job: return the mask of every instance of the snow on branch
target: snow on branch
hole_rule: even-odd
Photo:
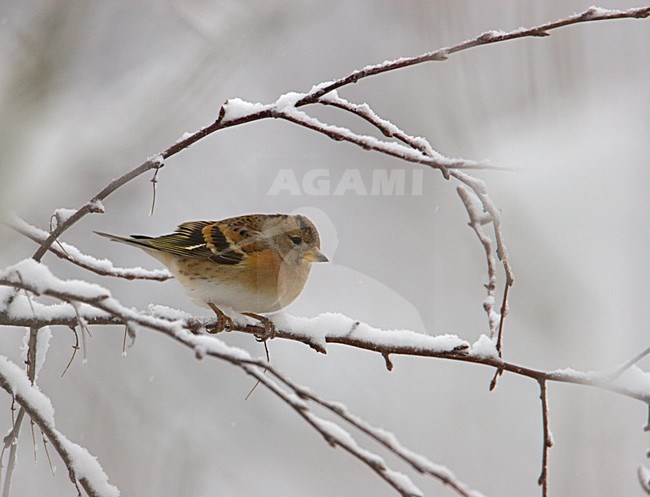
[[[585,22],[626,18],[645,18],[650,16],[650,7],[639,8],[622,11],[592,7],[585,12],[571,16],[565,19],[529,28],[521,28],[508,32],[492,31],[484,33],[475,38],[450,47],[443,48],[414,57],[403,58],[365,67],[337,80],[314,85],[311,91],[294,102],[295,108],[318,102],[320,98],[335,90],[357,82],[363,78],[427,62],[445,60],[452,54],[477,46],[499,42],[517,38],[547,36],[549,31],[568,25]],[[89,201],[57,225],[32,257],[39,262],[50,247],[60,235],[88,214],[95,212],[103,212],[102,201],[115,191],[125,184],[152,169],[158,170],[163,166],[166,159],[176,154],[209,135],[222,129],[276,116],[276,108],[272,105],[245,102],[234,98],[222,106],[215,122],[202,128],[194,133],[186,133],[172,145],[162,152],[151,157],[137,167],[117,178],[99,192]],[[230,103],[230,116],[226,119],[226,106]]]
[[[200,319],[158,307],[142,312],[123,306],[103,287],[82,281],[59,280],[39,262],[48,251],[94,273],[132,279],[168,279],[168,272],[118,268],[109,261],[96,259],[59,240],[60,235],[88,214],[105,212],[103,201],[117,189],[153,169],[153,210],[159,171],[165,164],[165,160],[218,130],[264,119],[282,119],[338,140],[409,162],[426,165],[461,183],[458,192],[470,218],[470,224],[486,252],[488,269],[487,298],[482,302],[488,315],[489,337],[483,336],[473,345],[454,335],[429,336],[405,330],[382,330],[341,315],[329,313],[306,319],[281,314],[273,317],[278,338],[300,341],[325,354],[327,343],[336,343],[381,353],[389,370],[393,366],[390,355],[414,355],[481,364],[496,370],[492,386],[503,371],[535,379],[541,388],[544,446],[540,483],[546,496],[548,485],[548,452],[551,442],[546,386],[551,381],[585,385],[615,392],[650,404],[650,375],[635,365],[647,353],[642,353],[611,372],[581,372],[568,369],[548,372],[531,369],[502,359],[502,341],[509,294],[514,278],[502,232],[500,210],[488,194],[484,182],[464,172],[469,169],[488,169],[494,166],[468,159],[449,158],[436,151],[426,139],[408,134],[399,127],[376,114],[367,104],[352,103],[340,97],[336,91],[371,76],[423,63],[446,60],[450,55],[478,46],[520,38],[548,36],[552,30],[577,23],[626,18],[650,17],[650,7],[625,10],[610,10],[593,7],[584,12],[553,22],[511,31],[489,31],[467,41],[413,57],[407,57],[364,67],[342,78],[317,84],[305,93],[287,92],[271,104],[252,103],[236,98],[224,102],[215,121],[193,133],[185,133],[178,141],[108,184],[78,209],[57,209],[49,234],[17,219],[10,222],[11,227],[40,245],[32,257],[0,272],[0,285],[8,288],[0,294],[0,324],[36,329],[61,323],[70,327],[105,324],[123,324],[133,332],[138,326],[161,332],[192,350],[197,358],[211,356],[238,366],[273,392],[333,445],[342,448],[367,465],[403,496],[418,496],[422,494],[407,476],[389,468],[380,456],[364,448],[340,426],[320,418],[309,409],[309,402],[319,405],[366,434],[417,471],[442,481],[463,497],[480,495],[455,479],[452,473],[401,446],[392,435],[372,426],[348,412],[343,406],[324,400],[292,382],[273,367],[239,349],[227,345],[216,337],[198,334],[204,326],[214,324],[213,320]],[[92,456],[55,430],[49,402],[28,380],[25,385],[13,364],[0,360],[0,386],[7,390],[48,437],[66,463],[74,481],[78,480],[91,497],[119,495]],[[301,108],[308,105],[328,105],[357,116],[380,131],[387,140],[352,132],[347,128],[318,121]],[[499,313],[495,311],[496,271],[492,241],[482,229],[491,222],[494,235],[494,250],[503,267],[505,277]],[[261,336],[265,329],[243,318],[235,330]],[[648,470],[639,468],[640,485],[649,493]],[[46,295],[62,302],[46,306],[31,295]]]
[[[414,57],[405,57],[368,66],[345,77],[328,83],[323,83],[314,87],[311,92],[297,102],[296,106],[314,103],[321,97],[329,92],[350,84],[356,83],[361,79],[391,71],[427,62],[447,60],[452,54],[478,46],[500,42],[518,38],[549,36],[551,30],[578,23],[626,18],[647,18],[650,14],[650,7],[636,8],[625,10],[609,10],[594,6],[580,14],[576,14],[567,18],[530,28],[520,28],[509,32],[497,31],[488,31],[475,38],[453,46],[443,48]]]
[[[307,410],[304,400],[310,400],[326,408],[377,441],[416,470],[446,483],[462,496],[479,494],[468,490],[466,485],[456,479],[451,472],[402,447],[392,435],[375,428],[351,414],[342,406],[320,398],[305,388],[294,384],[275,368],[259,359],[252,358],[246,351],[227,345],[215,336],[194,334],[209,322],[205,320],[200,321],[184,313],[159,306],[152,307],[147,315],[125,307],[100,286],[74,281],[66,281],[55,278],[44,265],[28,259],[0,274],[0,284],[64,300],[85,311],[90,308],[103,313],[104,319],[96,313],[89,316],[99,325],[106,318],[106,324],[127,323],[161,332],[192,350],[197,358],[210,356],[224,360],[239,367],[257,379],[296,411],[330,443],[339,446],[369,466],[403,496],[421,495],[406,476],[388,468],[380,457],[359,446],[357,442],[339,426],[334,427]],[[452,335],[433,337],[412,332],[379,330],[341,315],[326,314],[313,318],[300,318],[289,316],[281,316],[273,321],[278,325],[277,337],[302,341],[317,349],[327,342],[342,343],[379,352],[386,356],[397,353],[437,357],[482,364],[535,379],[543,386],[549,380],[593,386],[650,403],[650,374],[642,371],[631,360],[612,372],[581,372],[567,369],[551,372],[537,371],[503,361],[498,356],[494,342],[487,337],[483,337],[472,346]],[[241,323],[235,328],[246,333],[259,334],[264,331],[261,327]],[[14,325],[12,308],[0,314],[1,324]],[[548,408],[543,397],[545,424],[545,441],[551,440],[548,430]],[[287,391],[264,375],[265,369],[292,391]],[[35,306],[33,311],[37,320],[42,309]],[[40,410],[47,414],[47,403]]]
[[[431,336],[407,330],[382,330],[339,314],[326,313],[312,318],[297,317],[284,314],[270,317],[276,326],[276,338],[295,340],[306,344],[318,351],[325,353],[325,343],[336,343],[377,352],[384,356],[405,355],[440,358],[481,364],[534,379],[591,386],[610,391],[650,404],[650,373],[644,372],[631,361],[616,369],[615,373],[604,371],[581,372],[569,368],[548,372],[532,369],[503,360],[498,355],[494,342],[485,336],[472,345],[454,335]],[[90,324],[129,324],[159,331],[189,346],[197,346],[199,355],[206,353],[205,346],[227,346],[213,336],[197,335],[201,328],[216,324],[216,320],[195,318],[182,312],[155,305],[147,314],[123,306],[102,286],[74,280],[61,280],[51,274],[47,267],[29,258],[0,273],[0,285],[23,289],[38,295],[45,295],[68,302],[76,302],[82,318]],[[31,327],[46,323],[69,325],[78,317],[71,306],[64,312],[57,310],[62,320],[53,319],[48,306],[34,306]],[[0,325],[17,326],[29,325],[25,315],[15,313],[11,303],[8,308],[0,308]],[[250,323],[246,317],[246,322],[236,322],[234,330],[254,335],[263,335],[264,327]],[[239,356],[235,360],[258,365],[257,361]],[[226,355],[219,358],[230,360],[234,359]]]
[[[173,278],[170,272],[165,269],[146,270],[140,267],[132,268],[125,268],[115,267],[111,261],[107,259],[99,259],[83,253],[77,248],[69,244],[63,242],[59,242],[48,249],[58,257],[90,271],[96,274],[104,276],[111,276],[130,280],[137,279],[164,281]],[[37,243],[42,244],[47,240],[49,233],[31,225],[16,216],[4,222],[8,227]]]
[[[22,369],[4,356],[0,356],[0,386],[8,392],[46,436],[62,459],[68,469],[71,480],[79,483],[90,497],[119,497],[120,493],[116,487],[108,482],[108,478],[96,458],[89,453],[86,449],[68,439],[55,428],[54,410],[50,401],[39,389],[31,384],[30,380]]]
[[[463,497],[469,497],[467,486],[456,478],[450,470],[432,463],[422,456],[402,447],[394,436],[360,420],[341,406],[310,394],[308,389],[294,383],[280,371],[260,359],[253,358],[244,350],[227,345],[215,336],[195,334],[196,330],[183,319],[186,315],[180,311],[153,309],[157,314],[166,313],[170,320],[156,316],[142,314],[123,306],[104,289],[96,285],[84,285],[79,282],[56,279],[43,264],[27,259],[0,274],[0,284],[21,288],[27,291],[60,299],[74,305],[84,304],[102,311],[123,323],[129,323],[164,333],[192,350],[198,359],[209,356],[224,360],[243,369],[295,410],[331,444],[342,448],[367,465],[404,497],[418,497],[423,495],[407,476],[389,468],[381,457],[358,444],[351,435],[338,425],[319,417],[310,410],[304,400],[310,400],[327,407],[341,418],[382,443],[386,449],[410,463],[414,468],[439,480],[453,488]],[[44,413],[44,424],[49,422],[53,427],[53,411],[46,397],[41,394],[35,397],[45,404],[34,411]],[[451,336],[445,336],[435,346],[441,349],[449,349],[465,343]],[[62,451],[74,454],[79,453],[78,457],[85,461],[83,450],[64,440],[59,443]],[[413,332],[405,332],[407,348],[427,343],[426,334],[419,339],[410,335],[420,335]],[[370,335],[382,331],[369,328],[365,329],[357,322],[357,328],[361,327],[361,333]],[[83,484],[86,474],[75,468],[75,475]],[[264,375],[264,371],[271,372],[289,391],[277,382]],[[321,326],[336,321],[331,315],[322,319]],[[2,323],[11,325],[12,312],[9,308],[4,314],[10,321]],[[397,332],[388,333],[387,342],[394,342]],[[49,438],[58,436],[44,430]],[[26,411],[31,417],[34,412],[26,407]],[[89,495],[110,495],[102,493],[93,494]],[[22,277],[15,277],[19,271]],[[34,307],[35,314],[40,312]]]

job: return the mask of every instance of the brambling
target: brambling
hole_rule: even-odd
[[[309,219],[301,215],[271,214],[255,214],[239,216],[218,221],[201,221],[187,222],[179,225],[174,233],[157,237],[138,235],[123,237],[99,232],[95,232],[114,241],[138,247],[164,264],[181,284],[190,299],[199,305],[210,307],[218,316],[217,326],[207,331],[214,332],[233,327],[233,321],[220,310],[220,305],[260,320],[266,331],[264,338],[273,335],[274,329],[270,320],[256,313],[270,313],[284,308],[296,299],[304,287],[313,262],[328,262],[327,258],[320,250],[320,239],[317,229]]]

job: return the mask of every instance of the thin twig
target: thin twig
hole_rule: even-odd
[[[650,354],[650,346],[643,351],[634,357],[627,361],[613,372],[611,375],[611,380],[614,380],[621,376],[622,374],[644,358],[645,357]]]
[[[502,42],[517,38],[532,37],[544,37],[549,36],[549,31],[576,23],[626,18],[645,18],[650,16],[650,7],[635,8],[624,11],[611,10],[607,11],[593,7],[580,14],[576,14],[565,19],[540,25],[532,28],[521,28],[508,32],[486,32],[475,38],[450,47],[443,48],[414,57],[407,57],[366,67],[362,70],[358,70],[345,77],[326,84],[316,86],[314,90],[297,102],[296,106],[312,103],[331,91],[355,83],[364,78],[423,63],[447,60],[450,55],[478,46]]]
[[[485,286],[487,291],[487,297],[484,303],[484,309],[487,313],[490,337],[494,339],[496,332],[496,320],[494,314],[494,301],[496,286],[496,271],[495,262],[492,250],[492,242],[484,233],[481,226],[480,217],[474,206],[471,189],[459,184],[457,191],[468,213],[470,221],[469,225],[475,233],[483,246],[486,255],[488,276],[488,282]]]
[[[552,437],[549,426],[549,415],[546,386],[546,380],[539,380],[542,413],[543,429],[543,442],[542,469],[538,481],[538,485],[542,486],[542,497],[548,497],[548,453],[553,444]]]
[[[156,203],[157,193],[158,174],[163,164],[161,162],[160,165],[155,168],[154,174],[151,180],[152,186],[152,202],[149,214],[149,217],[153,215]]]
[[[12,428],[8,434],[4,439],[3,454],[5,449],[9,448],[8,463],[4,481],[2,497],[10,497],[12,479],[16,463],[18,438],[25,413],[25,409],[21,406],[17,416],[13,423]],[[36,353],[38,332],[39,328],[34,327],[30,327],[26,362],[27,368],[27,376],[32,385],[34,384],[36,375]]]
[[[313,401],[340,417],[392,452],[420,473],[430,476],[449,486],[460,495],[464,497],[470,497],[476,494],[464,484],[458,480],[448,468],[434,464],[402,446],[394,435],[372,426],[364,420],[352,414],[341,404],[324,399],[314,393],[310,390],[297,385],[277,370],[273,369],[271,373],[302,398]]]
[[[74,333],[75,339],[75,343],[73,346],[73,351],[71,355],[70,359],[67,364],[61,375],[61,377],[63,377],[71,365],[75,357],[78,350],[80,349],[79,340],[78,334],[76,330],[76,327],[72,326],[68,326],[72,331]]]
[[[68,302],[74,310],[76,317],[77,323],[81,330],[82,354],[82,362],[85,363],[87,362],[87,350],[86,333],[91,336],[88,324],[85,319],[81,314],[79,310],[78,306],[74,299]]]
[[[365,464],[374,471],[403,497],[423,497],[421,491],[415,487],[405,475],[396,473],[389,468],[382,459],[367,449],[359,446],[349,434],[333,423],[322,419],[312,413],[303,402],[298,401],[299,397],[295,396],[281,388],[278,384],[272,381],[255,367],[247,364],[241,366],[244,371],[255,377],[271,391],[293,409],[325,439],[331,446],[339,446]]]
[[[245,397],[244,401],[245,400],[248,400],[253,393],[259,385],[260,384],[260,380],[258,379]],[[266,362],[270,364],[270,357],[268,345],[268,340],[264,340],[263,343],[265,351],[266,361]],[[264,374],[269,370],[266,366],[263,371],[263,375]]]
[[[48,446],[48,442],[46,437],[42,430],[41,431],[42,441],[44,449],[48,462],[49,467],[53,476],[54,476],[56,472],[56,468],[53,464],[49,453]]]

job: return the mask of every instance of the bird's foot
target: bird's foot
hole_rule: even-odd
[[[247,312],[242,313],[242,314],[255,319],[259,321],[264,328],[264,332],[261,334],[256,334],[255,337],[258,342],[265,342],[266,340],[275,338],[276,334],[276,329],[274,324],[271,320],[264,316],[258,314]]]
[[[217,306],[212,303],[208,303],[208,305],[215,313],[217,317],[217,322],[213,325],[206,325],[206,331],[211,334],[215,334],[224,331],[228,332],[234,330],[234,324],[233,319],[223,313]]]

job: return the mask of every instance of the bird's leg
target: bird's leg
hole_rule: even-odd
[[[214,311],[217,317],[217,323],[214,325],[210,325],[206,326],[206,331],[211,334],[215,334],[225,330],[226,331],[230,331],[234,329],[234,324],[233,319],[223,313],[217,306],[210,302],[207,302],[208,306]]]
[[[259,321],[264,328],[264,333],[259,335],[255,335],[257,341],[263,342],[270,338],[271,339],[275,338],[276,333],[276,329],[274,324],[271,320],[266,317],[254,313],[248,312],[243,312],[242,314],[255,319]]]

